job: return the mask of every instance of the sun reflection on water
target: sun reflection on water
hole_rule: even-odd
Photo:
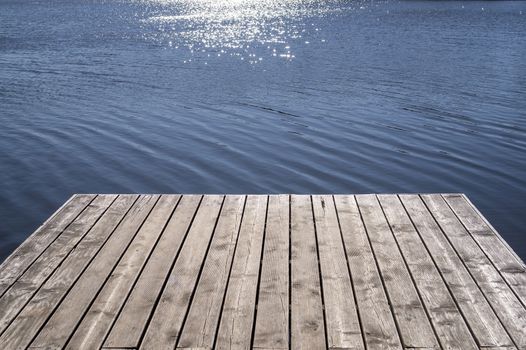
[[[339,6],[327,6],[327,1],[311,0],[290,0],[286,1],[268,0],[152,0],[146,2],[148,13],[140,21],[145,30],[144,38],[172,49],[185,49],[188,54],[182,63],[189,63],[194,58],[206,63],[213,58],[229,56],[254,64],[263,62],[266,57],[293,60],[296,54],[290,45],[308,45],[313,42],[324,43],[323,34],[315,24],[316,19],[339,12]]]

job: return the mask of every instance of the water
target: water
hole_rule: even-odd
[[[4,257],[73,193],[173,192],[184,193],[314,193],[466,192],[522,257],[526,258],[526,2],[385,2],[242,0],[102,1],[66,1],[0,0],[0,260]]]

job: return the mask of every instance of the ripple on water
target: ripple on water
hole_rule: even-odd
[[[58,0],[50,4],[32,1],[0,1],[0,164],[0,255],[5,256],[73,192],[279,193],[466,192],[524,258],[526,254],[523,233],[526,190],[526,72],[524,22],[525,2],[487,2],[481,12],[480,3],[432,2],[364,2],[304,0],[279,1],[275,0],[70,1]]]

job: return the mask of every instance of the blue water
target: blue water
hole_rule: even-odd
[[[526,251],[526,2],[362,2],[307,0],[174,0],[168,1],[0,0],[0,260],[6,256],[73,193],[154,192],[207,193],[322,193],[465,192],[524,259]]]

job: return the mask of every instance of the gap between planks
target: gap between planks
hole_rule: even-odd
[[[0,344],[5,348],[30,347],[35,349],[53,347],[84,348],[101,347],[110,349],[169,348],[191,349],[230,348],[286,349],[291,348],[372,349],[377,348],[448,348],[526,349],[526,313],[525,309],[526,287],[525,264],[463,194],[430,195],[275,195],[159,196],[167,204],[152,203],[134,232],[113,260],[108,250],[113,239],[126,231],[120,227],[134,218],[129,209],[146,196],[75,195],[16,250],[0,267],[0,306],[0,320],[6,320],[0,331]],[[97,327],[98,340],[93,343],[85,342],[87,333],[102,314],[106,320]],[[180,219],[175,219],[184,206],[187,200],[194,202]],[[36,323],[28,321],[35,310],[41,310]],[[153,284],[156,295],[148,299],[145,293]],[[75,274],[64,279],[69,264],[74,268]],[[142,319],[138,329],[132,320],[134,314]],[[466,297],[478,296],[475,304],[464,302]],[[70,243],[60,238],[65,234],[76,238]],[[131,202],[122,205],[121,198],[130,198]],[[140,233],[143,223],[152,227]],[[21,281],[24,274],[31,287]],[[30,288],[30,295],[18,288]],[[8,309],[18,303],[18,309]]]

